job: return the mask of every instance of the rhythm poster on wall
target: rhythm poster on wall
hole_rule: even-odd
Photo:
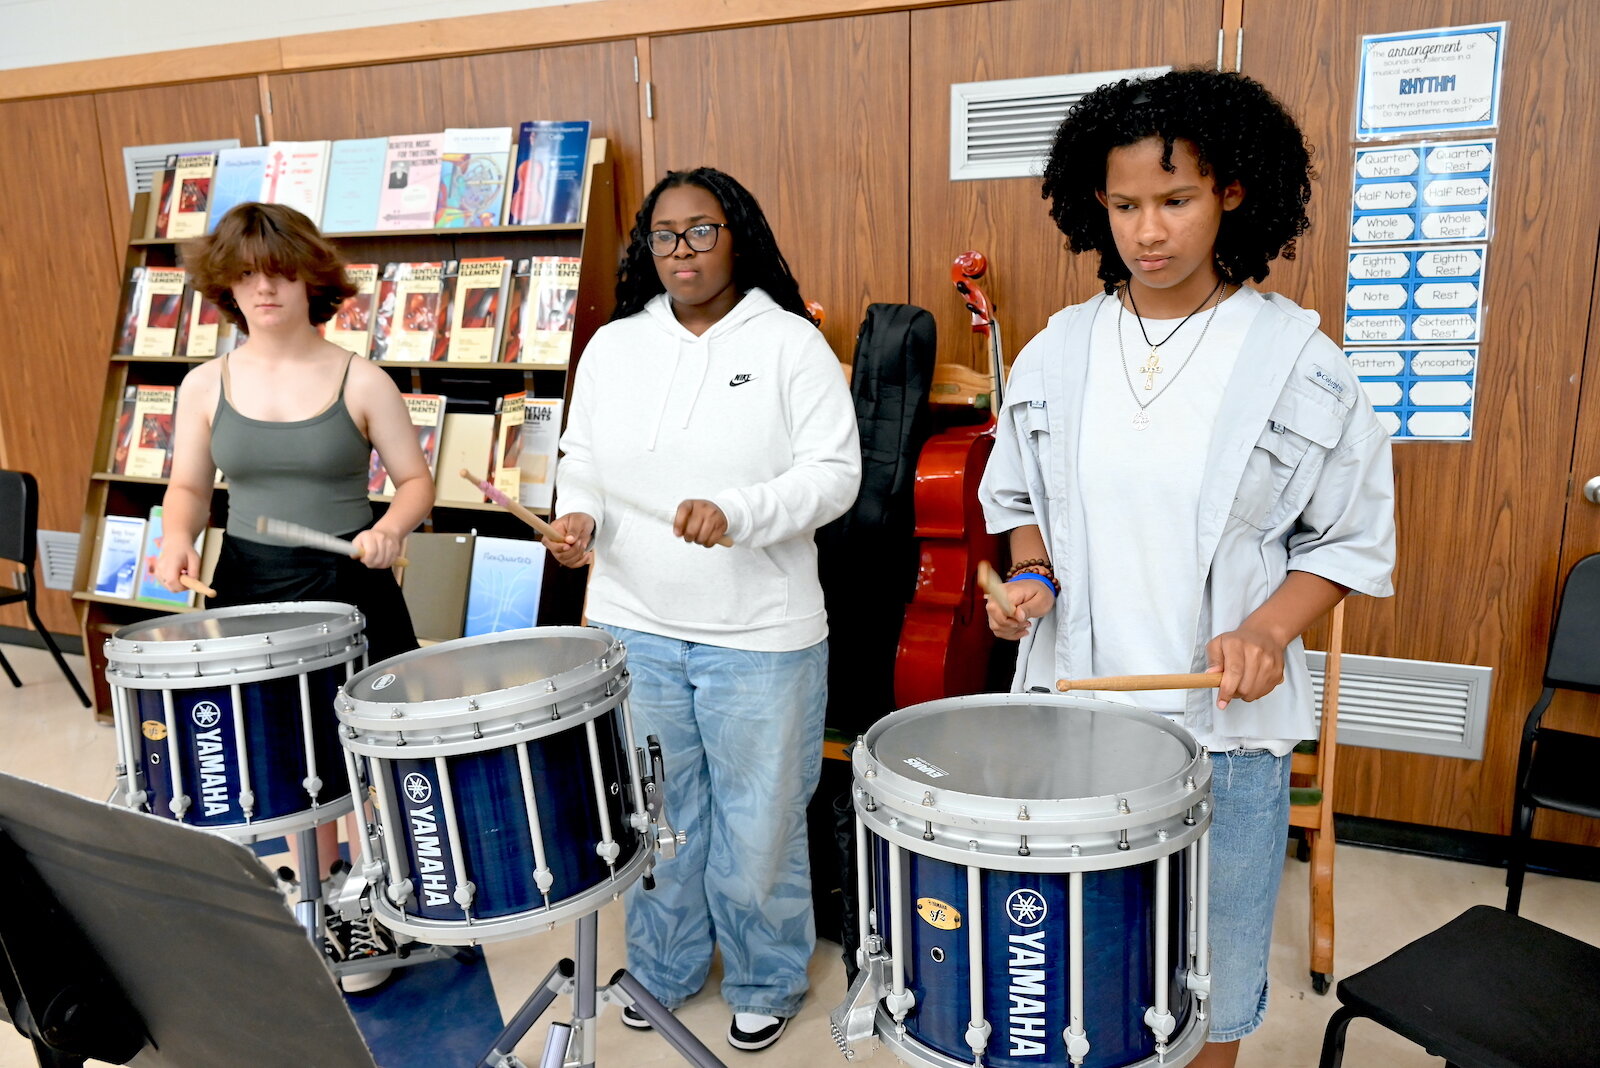
[[[1498,126],[1506,22],[1364,36],[1361,42],[1354,132],[1357,140],[1401,137],[1455,130],[1484,130]]]
[[[1356,149],[1355,158],[1350,237],[1352,247],[1392,243],[1436,243],[1484,240],[1489,237],[1494,180],[1495,140],[1429,142]]]
[[[1380,250],[1354,249],[1349,253],[1344,341],[1346,353],[1381,421],[1396,439],[1470,439],[1481,327],[1486,245],[1441,246],[1397,246]]]

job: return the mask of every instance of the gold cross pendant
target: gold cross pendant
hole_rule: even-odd
[[[1138,373],[1146,375],[1144,387],[1146,391],[1152,391],[1156,375],[1162,372],[1156,347],[1152,347],[1145,364],[1138,369]]]

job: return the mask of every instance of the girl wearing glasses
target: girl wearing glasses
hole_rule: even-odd
[[[557,538],[544,543],[566,567],[593,561],[587,615],[628,647],[637,733],[658,735],[666,758],[669,815],[689,841],[656,869],[655,890],[628,890],[628,965],[655,997],[671,1009],[691,998],[706,980],[715,943],[723,957],[722,995],[733,1013],[727,1040],[739,1049],[762,1049],[776,1041],[803,1001],[814,937],[804,811],[818,780],[826,693],[826,622],[812,533],[847,509],[858,491],[860,459],[854,410],[837,360],[804,310],[798,287],[755,199],[734,178],[710,168],[668,173],[643,201],[619,275],[614,318],[591,339],[577,370],[558,479]],[[631,1027],[650,1026],[629,1007],[622,1016]]]

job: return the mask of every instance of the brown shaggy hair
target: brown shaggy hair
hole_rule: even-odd
[[[181,254],[194,286],[241,330],[249,327],[230,290],[250,270],[292,280],[303,280],[306,285],[311,325],[319,326],[329,320],[344,301],[358,292],[345,277],[343,257],[304,213],[284,205],[249,202],[238,204],[226,213],[211,234],[185,244]]]

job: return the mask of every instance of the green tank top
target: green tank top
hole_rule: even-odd
[[[344,535],[369,527],[373,519],[367,484],[371,444],[354,423],[343,398],[349,373],[348,363],[337,397],[322,412],[308,419],[282,422],[258,420],[242,415],[229,403],[227,365],[224,361],[218,404],[212,421],[211,444],[213,459],[223,472],[229,488],[227,536],[276,545],[279,540],[256,531],[259,516],[294,522],[329,534]]]

